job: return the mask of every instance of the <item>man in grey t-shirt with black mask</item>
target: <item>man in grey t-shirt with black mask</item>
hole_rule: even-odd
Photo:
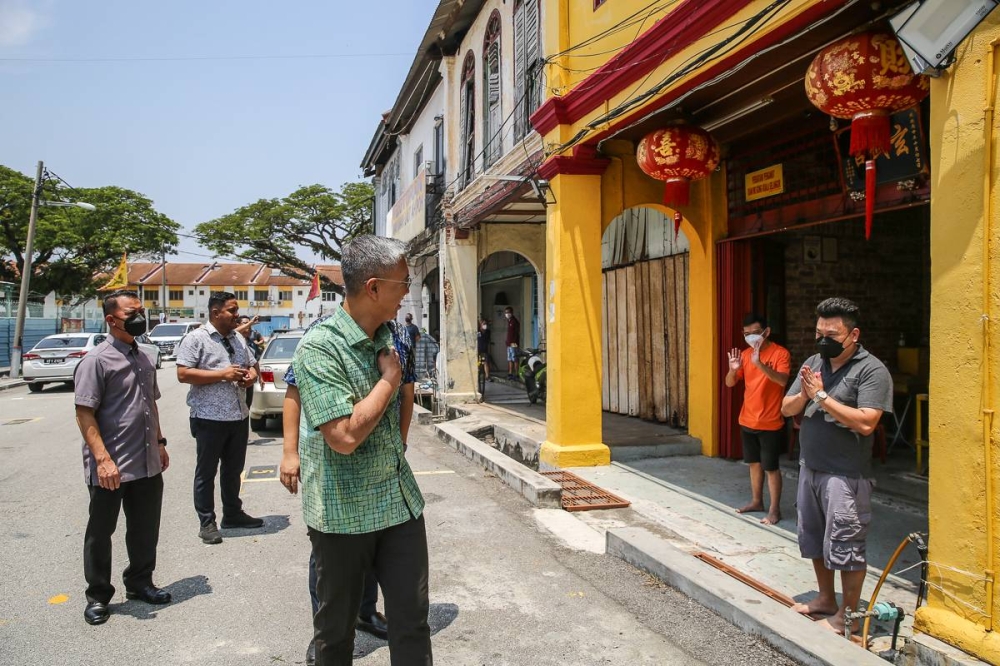
[[[858,343],[860,311],[856,304],[846,298],[828,298],[817,306],[816,343],[818,353],[806,360],[782,403],[782,414],[787,417],[802,415],[800,435],[800,472],[797,496],[798,514],[798,538],[801,556],[813,560],[819,594],[809,602],[796,604],[793,609],[805,615],[828,615],[820,624],[842,634],[845,626],[844,608],[857,609],[867,569],[866,540],[871,518],[871,496],[874,485],[871,467],[873,435],[883,413],[892,411],[893,384],[887,368]],[[843,606],[838,606],[834,584],[836,571],[840,571],[843,589]]]

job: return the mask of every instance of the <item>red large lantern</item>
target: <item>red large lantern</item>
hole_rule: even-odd
[[[665,182],[664,204],[672,208],[688,205],[690,196],[690,184],[692,180],[703,178],[711,174],[719,164],[720,154],[719,146],[709,133],[698,127],[687,125],[676,125],[654,131],[643,138],[638,145],[637,154],[638,165],[647,175]],[[675,211],[674,218],[675,238],[679,231],[682,215]]]
[[[852,156],[863,156],[866,160],[866,239],[870,237],[875,195],[875,159],[879,154],[890,152],[890,114],[914,106],[929,94],[928,77],[914,74],[900,44],[893,35],[882,32],[868,32],[845,38],[827,47],[815,56],[805,76],[806,94],[812,104],[833,117],[852,120],[850,152]]]

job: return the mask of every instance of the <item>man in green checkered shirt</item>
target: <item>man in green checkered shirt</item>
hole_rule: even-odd
[[[393,409],[403,373],[386,322],[394,318],[411,283],[401,241],[362,235],[343,247],[341,267],[347,295],[342,308],[304,337],[292,360],[302,404],[301,473],[304,514],[316,563],[319,606],[314,618],[317,665],[352,664],[355,629],[366,571],[373,571],[382,587],[389,624],[389,646],[392,664],[432,665],[428,609],[428,560],[422,496],[403,453],[398,410]]]

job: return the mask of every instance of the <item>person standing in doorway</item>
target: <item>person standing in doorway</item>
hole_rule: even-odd
[[[484,317],[480,317],[479,326],[477,333],[477,351],[478,359],[482,364],[485,374],[486,380],[492,382],[490,374],[490,361],[489,356],[491,340],[490,339],[490,333],[488,321]]]
[[[420,329],[413,323],[413,317],[412,313],[408,313],[405,317],[405,329],[409,339],[410,344],[414,350],[421,337]]]
[[[125,540],[129,563],[123,576],[127,599],[139,599],[150,604],[165,604],[171,601],[170,593],[153,585],[160,524],[163,489],[162,472],[168,468],[167,440],[162,435],[156,401],[160,396],[154,366],[136,344],[135,337],[145,333],[147,325],[143,305],[134,291],[117,291],[104,298],[103,309],[110,336],[81,360],[75,375],[74,396],[77,423],[84,439],[83,456],[85,479],[90,496],[89,515],[84,542],[84,572],[87,584],[84,618],[89,625],[103,624],[109,617],[109,604],[116,590],[111,582],[112,540],[120,510],[124,508],[127,532]]]
[[[223,511],[222,528],[260,528],[265,524],[262,519],[250,516],[244,512],[239,494],[249,434],[246,389],[257,381],[254,358],[236,330],[239,324],[239,305],[235,295],[229,292],[213,292],[209,300],[209,323],[191,332],[183,338],[178,346],[176,358],[178,381],[190,385],[187,402],[190,408],[190,424],[192,435],[196,440],[197,458],[194,480],[194,504],[200,523],[199,537],[206,544],[218,544],[223,541],[216,522],[214,493],[215,477],[218,471]]]
[[[508,371],[507,379],[515,379],[517,374],[517,353],[520,342],[520,321],[514,316],[512,307],[508,306],[505,310],[504,316],[507,321],[507,330],[505,342],[507,351]]]
[[[744,399],[739,418],[742,438],[744,461],[749,465],[751,485],[751,502],[736,510],[740,513],[764,512],[763,489],[766,475],[770,501],[767,515],[759,522],[773,525],[781,520],[780,502],[782,487],[782,478],[779,466],[779,455],[784,437],[785,420],[781,413],[781,405],[790,370],[790,354],[787,349],[770,340],[771,331],[764,316],[749,313],[743,320],[743,335],[748,347],[742,351],[734,348],[728,355],[729,370],[725,379],[726,387],[734,388],[740,380],[745,384]]]
[[[844,608],[858,609],[867,567],[866,539],[871,519],[871,497],[874,486],[871,463],[874,433],[883,414],[892,411],[893,381],[884,364],[862,347],[859,341],[860,310],[856,304],[846,298],[830,298],[820,303],[816,310],[817,320],[815,334],[817,353],[806,360],[782,403],[782,413],[787,417],[803,414],[800,432],[800,470],[797,496],[798,518],[797,532],[801,556],[813,562],[819,594],[809,602],[796,604],[792,609],[807,615],[829,615],[820,624],[843,635],[845,626]],[[838,606],[835,588],[835,571],[841,572],[843,606]]]

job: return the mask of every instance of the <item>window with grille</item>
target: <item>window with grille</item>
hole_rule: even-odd
[[[439,117],[436,121],[434,129],[434,175],[444,175],[446,167],[446,160],[444,150],[444,126],[443,117]]]
[[[519,142],[531,131],[530,116],[542,102],[542,68],[539,20],[539,0],[516,0],[513,15],[514,45],[514,95],[515,99],[514,140]]]
[[[499,12],[495,9],[488,23],[484,40],[483,59],[483,82],[484,148],[484,160],[487,167],[496,162],[502,154],[502,115],[500,45],[501,21]]]
[[[420,171],[423,166],[423,145],[420,145],[414,154],[413,178],[415,179],[418,175]]]
[[[169,292],[169,300],[176,301],[182,301],[184,297],[183,290],[184,289],[178,290],[171,289]]]
[[[280,290],[279,293],[279,300],[284,301],[292,301],[292,290]]]
[[[322,291],[321,294],[322,301],[327,302],[336,302],[337,298],[337,293],[330,291]]]
[[[270,296],[268,290],[254,290],[254,300],[259,302],[260,301],[265,301],[269,300]]]
[[[248,297],[248,290],[235,290],[234,292],[236,299],[241,301],[245,301],[249,300]]]
[[[475,174],[475,58],[471,50],[467,55],[463,68],[460,105],[461,114],[461,124],[460,129],[462,161],[459,174],[460,186],[463,188],[471,182]]]

